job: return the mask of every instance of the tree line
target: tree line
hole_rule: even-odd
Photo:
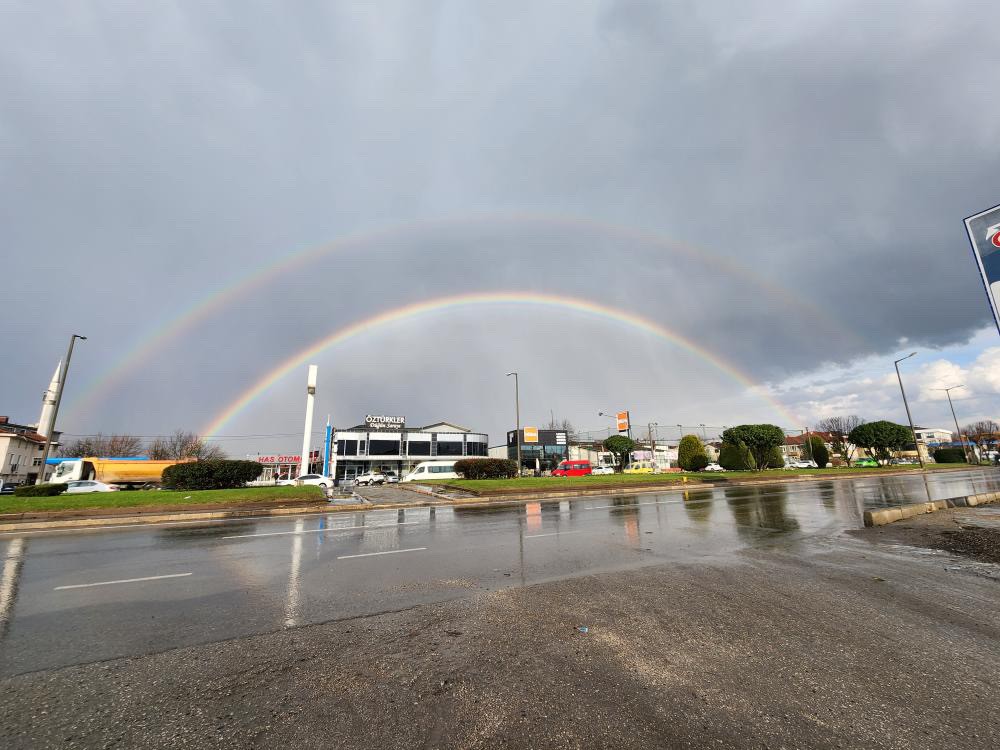
[[[176,460],[190,458],[204,461],[226,459],[226,453],[218,446],[207,443],[204,438],[194,433],[177,429],[172,435],[155,437],[148,444],[138,436],[126,434],[96,435],[84,436],[64,444],[60,448],[61,455],[65,457],[117,457],[146,456],[152,460]]]
[[[859,448],[881,465],[887,465],[898,452],[915,447],[910,427],[885,420],[869,422],[857,415],[828,417],[818,422],[816,431],[829,437],[830,449],[824,439],[816,434],[808,435],[804,441],[805,452],[821,469],[829,463],[831,450],[850,466]],[[726,470],[759,470],[784,467],[785,458],[782,448],[786,441],[785,430],[773,424],[745,424],[726,429],[722,434],[722,442],[718,462]],[[1000,425],[992,420],[983,420],[969,425],[962,430],[964,437],[980,449],[981,455],[996,449],[1000,442]],[[696,434],[682,436],[678,448],[678,465],[686,471],[700,471],[709,461],[703,442]],[[624,468],[637,444],[626,436],[611,436],[603,442],[604,448],[614,454],[620,468]]]

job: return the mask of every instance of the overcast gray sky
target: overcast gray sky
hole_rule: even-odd
[[[947,412],[932,390],[937,382],[980,373],[963,408],[969,417],[996,415],[996,385],[989,375],[997,337],[963,230],[962,217],[1000,202],[1000,99],[996,94],[998,7],[969,2],[805,2],[780,10],[774,2],[433,2],[221,3],[200,1],[167,3],[5,2],[0,12],[0,238],[3,247],[0,412],[26,422],[37,418],[40,395],[71,331],[90,336],[75,354],[61,427],[75,433],[126,430],[146,435],[202,426],[247,388],[297,351],[349,324],[395,307],[452,294],[514,291],[571,296],[642,316],[684,335],[760,383],[804,424],[844,408],[871,418],[904,418],[886,374],[906,346],[924,353],[913,363],[919,422],[942,422]],[[628,325],[573,310],[524,304],[457,308],[381,326],[314,357],[321,371],[319,411],[351,425],[369,413],[404,413],[412,424],[445,418],[501,437],[512,421],[509,369],[521,371],[525,422],[547,422],[550,410],[584,428],[603,427],[598,410],[629,407],[641,422],[727,424],[751,420],[787,421],[768,401],[701,357]],[[80,403],[131,352],[205,298],[287,255],[352,235],[365,238],[271,277],[156,348],[93,404]],[[226,425],[225,435],[285,434],[300,430],[304,370],[276,383]],[[227,441],[231,452],[297,447],[295,438]]]

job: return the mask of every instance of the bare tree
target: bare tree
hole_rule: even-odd
[[[68,442],[61,447],[61,454],[66,457],[125,457],[142,455],[144,451],[142,440],[138,436],[124,434],[104,435],[100,433],[90,436],[84,436],[74,441]]]
[[[830,417],[817,422],[817,429],[832,436],[831,445],[833,452],[837,454],[850,466],[856,447],[849,442],[848,437],[851,431],[867,421],[858,415],[848,415]]]
[[[576,440],[577,434],[573,425],[567,418],[560,421],[558,421],[553,416],[549,421],[547,429],[552,430],[559,430],[567,432],[567,442],[573,442]]]
[[[968,440],[976,445],[979,449],[981,458],[986,456],[991,450],[995,450],[998,443],[1000,443],[1000,424],[993,420],[989,419],[978,421],[963,428],[963,430]]]
[[[209,444],[202,438],[194,433],[178,430],[174,434],[168,437],[157,438],[150,443],[148,452],[151,459],[158,460],[168,460],[190,458],[201,460],[216,460],[225,458],[227,454],[218,446]]]

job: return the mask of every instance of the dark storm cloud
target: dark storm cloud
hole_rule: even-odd
[[[457,292],[514,288],[573,295],[643,313],[728,357],[754,377],[776,380],[817,366],[892,350],[899,339],[941,346],[964,340],[987,322],[988,310],[962,233],[961,217],[996,202],[1000,106],[989,83],[1000,57],[989,33],[1000,11],[974,3],[817,3],[780,10],[770,3],[623,2],[543,4],[341,3],[292,9],[286,4],[185,3],[131,7],[67,2],[60,11],[30,3],[8,4],[0,26],[0,219],[6,300],[0,350],[18,355],[0,374],[1,411],[29,420],[70,327],[91,335],[73,368],[81,382],[105,372],[126,351],[196,301],[285,253],[357,231],[431,218],[559,213],[646,230],[701,248],[702,261],[626,234],[511,218],[404,232],[343,251],[273,281],[162,350],[86,423],[90,428],[152,431],[202,423],[206,414],[289,355],[337,327],[394,305]],[[562,330],[583,343],[546,356],[553,331],[492,311],[478,318],[508,341],[521,342],[537,375],[595,367],[587,320],[562,314]],[[699,375],[640,337],[629,337],[636,359],[619,366],[641,374],[627,398],[678,413]],[[421,389],[385,377],[377,346],[352,360],[352,378],[379,385],[387,401],[421,404]],[[449,330],[467,337],[466,314],[436,320],[433,348],[397,341],[406,358],[456,361]],[[617,372],[603,361],[568,412],[611,395]],[[789,291],[780,294],[728,269],[746,268]],[[490,379],[493,370],[482,364],[451,378]],[[446,391],[477,402],[473,387]],[[477,405],[470,416],[490,419]]]

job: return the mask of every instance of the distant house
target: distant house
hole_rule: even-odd
[[[0,416],[0,480],[11,483],[35,483],[40,470],[45,443],[45,437],[37,433],[35,425],[25,425],[13,423],[5,416]],[[54,434],[54,443],[58,444],[59,432]]]
[[[809,437],[818,437],[822,439],[831,457],[834,457],[833,443],[836,437],[831,433],[815,431],[798,435],[786,436],[784,445],[780,447],[787,461],[804,460],[810,460],[809,452],[809,448],[806,444]]]

